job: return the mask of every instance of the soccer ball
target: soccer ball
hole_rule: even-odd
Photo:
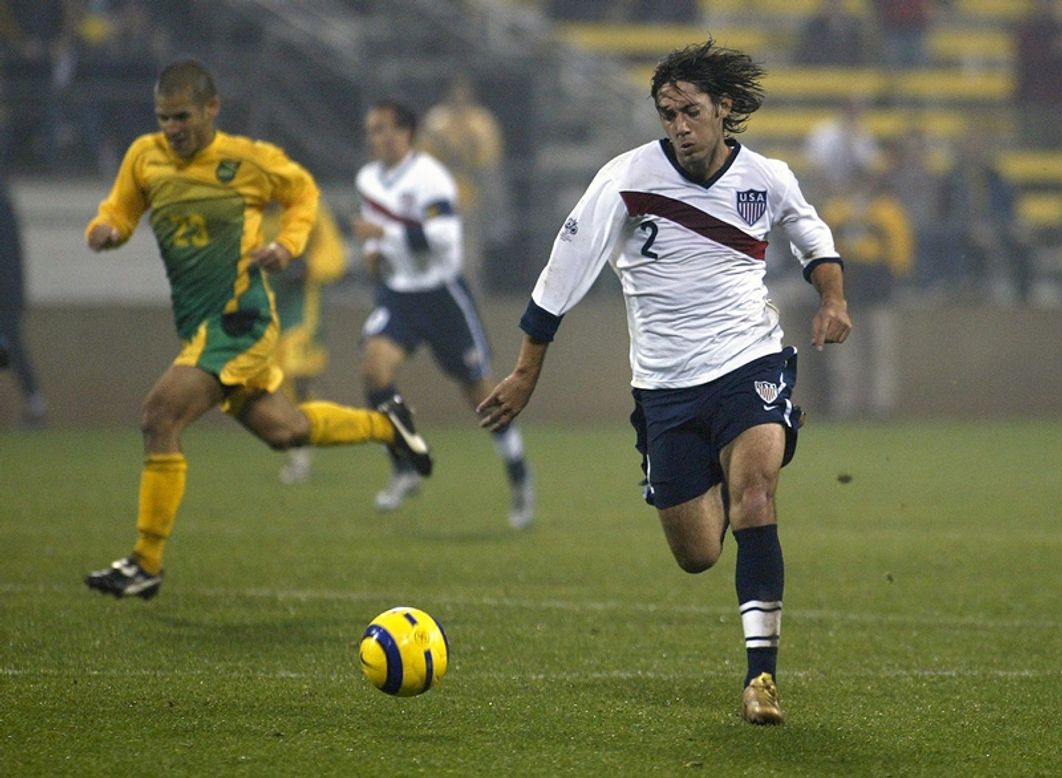
[[[449,644],[442,626],[429,614],[416,608],[400,606],[392,608],[380,614],[369,624],[362,637],[359,649],[362,672],[371,683],[384,692],[396,696],[414,696],[427,691],[442,679],[448,667]]]

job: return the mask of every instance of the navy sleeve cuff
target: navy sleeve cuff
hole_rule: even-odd
[[[529,300],[527,307],[519,322],[520,328],[533,340],[541,342],[552,342],[563,317],[554,315],[537,305],[533,300]]]
[[[828,257],[824,258],[818,258],[810,262],[804,267],[803,272],[804,279],[809,283],[811,283],[811,274],[815,268],[824,263],[835,263],[840,265],[843,271],[844,264],[840,257]]]

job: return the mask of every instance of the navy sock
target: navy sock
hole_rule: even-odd
[[[784,582],[784,564],[776,524],[733,531],[738,548],[737,554],[735,582],[745,639],[748,667],[745,685],[764,671],[776,677],[777,660]]]
[[[526,477],[527,471],[526,463],[524,459],[510,461],[505,463],[509,482],[514,485],[521,484]]]

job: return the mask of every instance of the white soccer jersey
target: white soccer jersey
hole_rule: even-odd
[[[383,284],[396,291],[421,291],[437,288],[457,278],[462,270],[462,222],[456,211],[457,189],[452,175],[434,157],[419,151],[413,151],[394,167],[387,169],[381,161],[370,162],[361,168],[356,177],[356,189],[361,199],[361,215],[384,228],[384,237],[367,241],[362,249],[367,253],[378,252],[386,259],[381,268]]]
[[[785,229],[795,256],[807,270],[815,260],[837,258],[831,232],[802,194],[795,176],[783,162],[764,157],[730,140],[733,151],[726,165],[705,185],[684,177],[666,140],[654,141],[618,156],[600,170],[564,224],[532,294],[532,303],[555,317],[561,317],[585,295],[607,261],[620,278],[627,309],[633,387],[648,389],[677,388],[707,383],[752,360],[781,349],[783,332],[764,283],[767,233],[777,224]]]

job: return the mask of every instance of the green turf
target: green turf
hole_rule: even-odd
[[[789,721],[782,728],[751,728],[736,716],[744,658],[733,589],[733,540],[715,571],[687,576],[671,561],[653,512],[641,504],[629,430],[530,427],[526,436],[540,485],[540,518],[522,535],[507,530],[502,472],[486,436],[472,429],[430,428],[438,456],[437,476],[414,503],[393,516],[374,514],[370,498],[386,475],[383,457],[373,448],[322,451],[312,485],[286,488],[275,479],[281,458],[235,428],[208,425],[186,433],[190,485],[167,556],[168,576],[157,600],[117,601],[86,591],[80,576],[130,549],[141,451],[136,430],[0,432],[0,775],[419,775],[1012,776],[1057,774],[1060,739],[1054,704],[1062,694],[1060,596],[1062,589],[1062,423],[836,426],[814,423],[804,431],[797,459],[784,473],[779,502],[788,576],[779,685]],[[447,678],[423,697],[398,700],[374,690],[360,675],[354,644],[373,615],[397,603],[422,607],[445,624],[453,650]]]

